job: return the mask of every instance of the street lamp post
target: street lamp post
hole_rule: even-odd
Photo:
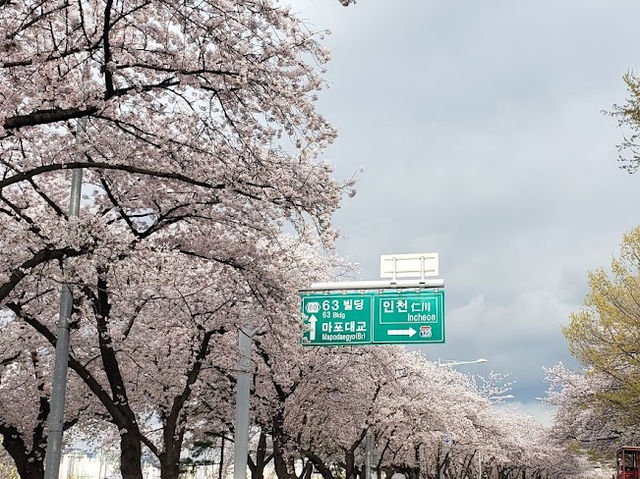
[[[507,394],[503,395],[493,395],[488,397],[489,401],[490,401],[495,404],[501,403],[504,400],[510,399],[514,399],[514,396],[510,394]]]
[[[462,365],[472,364],[476,364],[488,362],[488,360],[484,358],[480,358],[468,361],[462,360],[444,360],[438,359],[438,366],[443,366],[448,367]],[[439,464],[438,471],[438,479],[444,479],[444,460],[443,463]],[[480,475],[481,477],[482,464],[480,455],[479,463]]]
[[[67,378],[70,344],[70,321],[73,310],[73,291],[70,277],[73,273],[73,267],[63,264],[63,274],[65,278],[61,288],[60,308],[55,349],[54,370],[51,389],[49,421],[45,459],[44,479],[58,479],[59,471],[62,452],[62,440],[63,436]],[[83,169],[79,168],[72,171],[71,189],[69,203],[68,217],[78,217],[80,210]],[[80,118],[78,122],[76,137],[80,143],[86,131],[86,118]]]
[[[238,364],[235,418],[234,447],[234,479],[247,479],[247,473],[249,430],[250,386],[252,371],[251,366],[252,344],[252,332],[248,327],[243,327],[238,330],[239,355]]]
[[[372,479],[371,470],[372,472],[373,450],[373,438],[370,432],[368,432],[365,437],[365,479]]]
[[[471,364],[475,364],[488,362],[488,360],[484,358],[479,358],[477,359],[468,361],[450,360],[444,360],[438,359],[438,365],[441,366],[454,366]]]

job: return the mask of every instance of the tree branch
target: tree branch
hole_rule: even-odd
[[[68,248],[51,249],[47,248],[41,250],[36,253],[29,259],[25,261],[11,272],[9,279],[0,285],[0,301],[6,298],[17,285],[26,275],[28,271],[37,266],[51,260],[58,260],[67,257],[72,257],[79,256],[89,251],[87,250],[79,250]]]
[[[9,117],[6,119],[3,126],[6,131],[28,126],[34,126],[59,122],[91,115],[97,112],[98,108],[94,106],[88,106],[83,108],[77,107],[64,109],[58,108],[42,110],[38,110],[28,114]]]
[[[161,171],[121,164],[114,164],[101,162],[85,161],[78,161],[61,164],[54,164],[41,166],[19,173],[0,181],[0,190],[6,187],[47,172],[83,168],[101,169],[122,171],[134,174],[177,180],[188,184],[202,187],[208,189],[222,189],[226,187],[223,184],[213,185],[208,182],[195,179],[182,174],[168,171]]]

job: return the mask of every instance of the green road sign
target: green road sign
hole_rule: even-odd
[[[344,294],[322,294],[302,295],[302,311],[307,329],[303,337],[303,344],[316,345],[354,345],[371,343],[371,327],[372,299],[370,295],[354,294],[350,293]]]
[[[444,343],[444,292],[423,291],[425,292],[386,293],[375,296],[374,311],[374,335],[373,342],[378,343]]]
[[[307,293],[301,295],[301,310],[305,327],[302,341],[303,345],[351,345],[429,343],[441,343],[445,342],[444,325],[444,290],[398,290],[396,291],[356,293]]]

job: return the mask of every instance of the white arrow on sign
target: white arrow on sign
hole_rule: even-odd
[[[316,330],[316,325],[317,319],[315,315],[311,315],[309,319],[310,327],[309,334],[309,338],[310,342],[315,340]]]
[[[389,335],[398,336],[407,336],[412,337],[417,331],[410,327],[408,329],[396,330],[389,330],[388,333]]]

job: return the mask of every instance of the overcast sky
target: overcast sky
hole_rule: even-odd
[[[546,392],[542,368],[562,361],[573,365],[560,329],[580,306],[587,291],[587,270],[609,265],[624,232],[640,223],[640,173],[631,176],[618,168],[616,145],[623,139],[615,121],[601,112],[624,100],[626,92],[622,77],[627,70],[640,68],[640,2],[612,0],[465,1],[425,0],[363,0],[345,9],[336,0],[294,1],[294,8],[315,28],[333,31],[323,42],[333,52],[326,77],[332,86],[320,96],[319,108],[339,130],[339,138],[327,153],[339,177],[350,178],[361,164],[356,198],[346,200],[335,220],[344,234],[338,245],[340,254],[362,265],[362,279],[378,279],[380,253],[440,252],[440,273],[446,282],[446,344],[425,346],[424,352],[433,359],[459,360],[488,359],[486,364],[459,367],[466,372],[486,375],[491,370],[510,374],[515,383],[512,394],[525,411],[544,417],[535,400]]]

